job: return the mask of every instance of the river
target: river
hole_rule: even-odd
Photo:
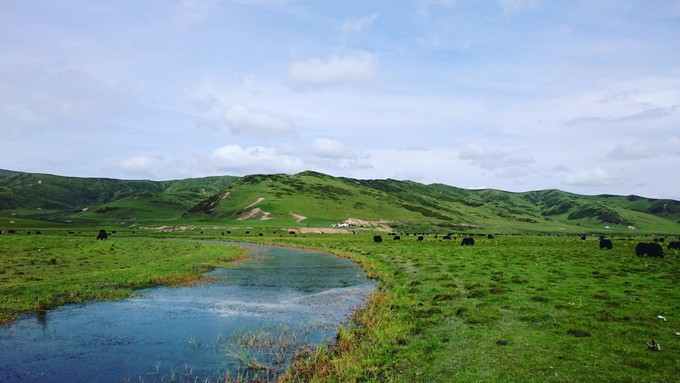
[[[213,281],[180,288],[158,287],[140,290],[132,298],[116,301],[98,301],[64,306],[48,311],[46,317],[26,315],[10,325],[0,328],[0,382],[87,382],[198,381],[223,379],[228,374],[233,377],[269,379],[284,370],[294,354],[307,352],[322,342],[332,341],[337,327],[348,322],[354,309],[362,305],[375,287],[375,282],[367,278],[361,268],[349,260],[326,253],[262,245],[238,244],[250,248],[251,259],[230,267],[216,269],[207,274],[218,278]]]

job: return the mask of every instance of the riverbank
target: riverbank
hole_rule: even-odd
[[[671,250],[664,259],[638,258],[635,254],[636,240],[614,239],[614,250],[600,250],[597,242],[555,237],[502,237],[494,239],[480,238],[473,247],[461,247],[458,242],[427,238],[422,242],[409,238],[376,244],[367,236],[320,236],[258,239],[258,241],[290,246],[321,249],[353,259],[379,279],[378,288],[363,310],[357,311],[354,324],[338,330],[335,343],[298,362],[283,380],[289,382],[314,382],[391,381],[395,382],[502,381],[630,381],[672,381],[680,374],[679,307],[680,257]],[[661,350],[654,349],[650,344],[661,345]]]
[[[14,320],[22,313],[36,312],[41,313],[48,309],[67,304],[95,300],[123,299],[132,295],[135,289],[161,285],[186,286],[206,278],[204,272],[240,259],[247,252],[244,248],[207,242],[160,241],[150,238],[110,238],[104,241],[98,241],[89,237],[47,235],[17,236],[2,235],[0,239],[0,324],[7,324]]]

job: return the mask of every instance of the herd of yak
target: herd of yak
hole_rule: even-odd
[[[641,242],[636,245],[636,255],[640,257],[646,256],[658,258],[665,258],[665,253],[660,243],[664,242],[665,238],[654,236],[654,242]],[[613,247],[612,241],[601,236],[599,238],[599,245],[600,249],[611,250]],[[474,238],[470,237],[464,237],[461,242],[461,246],[471,246],[475,244]],[[674,241],[669,243],[667,248],[670,250],[680,250],[680,241]],[[106,240],[108,236],[107,232],[102,229],[97,236],[97,240]],[[425,233],[414,233],[418,241],[423,241]],[[451,233],[441,237],[441,240],[450,240],[455,239]],[[372,240],[376,243],[381,243],[383,238],[379,235],[375,235]],[[0,234],[8,233],[9,234],[15,234],[16,230],[0,230]],[[393,237],[394,240],[400,240],[401,236],[394,233],[387,234]],[[490,239],[494,238],[493,234],[488,234],[486,238]],[[580,235],[580,240],[586,240],[586,235]],[[289,234],[298,234],[294,231],[290,231]],[[35,234],[41,234],[41,231],[36,231]],[[433,238],[439,238],[436,233]],[[258,236],[264,236],[260,232]],[[72,231],[68,234],[74,234]],[[226,235],[223,231],[221,234]],[[30,230],[27,234],[31,234]],[[250,234],[247,230],[246,234]],[[231,230],[226,233],[231,233]]]
[[[646,256],[658,258],[662,258],[665,257],[665,253],[660,243],[665,241],[665,239],[661,237],[654,237],[654,242],[641,242],[636,245],[636,255],[640,257]],[[613,247],[612,240],[599,236],[599,248],[605,250],[611,250]],[[461,242],[461,246],[470,246],[475,244],[474,238],[470,237],[464,237]],[[668,249],[671,250],[680,250],[680,241],[669,242]],[[374,243],[382,243],[382,236],[376,234],[373,238]],[[393,237],[394,240],[400,240],[402,237],[394,233],[387,234]],[[440,239],[445,240],[452,240],[451,234],[447,234]],[[423,241],[424,239],[423,235],[416,234],[418,241]],[[580,237],[581,241],[586,239],[586,235],[581,235]],[[493,240],[494,236],[490,234],[486,237]],[[438,238],[436,234],[434,238]]]

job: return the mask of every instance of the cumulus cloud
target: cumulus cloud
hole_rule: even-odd
[[[581,171],[568,175],[563,182],[564,184],[572,186],[584,186],[588,187],[595,186],[607,186],[616,183],[616,179],[601,168],[593,168],[595,169]]]
[[[478,144],[470,144],[458,154],[460,159],[469,161],[473,164],[484,169],[497,169],[521,166],[530,164],[535,162],[534,158],[528,155],[520,153],[513,153],[497,150],[489,150]]]
[[[325,138],[316,138],[311,145],[312,153],[317,156],[323,158],[333,158],[337,159],[344,158],[352,158],[357,157],[355,153],[350,151],[339,141],[331,139]]]
[[[353,33],[360,32],[364,29],[372,24],[378,17],[377,13],[374,13],[369,16],[362,17],[357,19],[353,19],[347,20],[342,23],[341,28],[344,33]]]
[[[229,144],[216,149],[211,153],[211,158],[218,169],[229,174],[239,174],[262,173],[297,172],[303,170],[304,164],[300,158],[286,154],[275,148],[256,146],[243,148],[239,145],[233,145]]]
[[[377,59],[375,55],[365,52],[360,52],[355,54],[342,56],[334,55],[325,59],[317,58],[313,58],[303,61],[294,62],[289,69],[289,78],[296,86],[320,88],[324,87],[354,84],[364,85],[370,83],[375,80],[376,75]]]
[[[224,115],[228,128],[230,132],[237,135],[258,137],[281,136],[289,136],[297,134],[294,124],[286,118],[262,111],[254,110],[239,104],[228,107]]]
[[[646,144],[632,141],[626,141],[618,144],[616,146],[607,156],[607,158],[615,160],[635,160],[653,157],[658,154],[658,150]]]

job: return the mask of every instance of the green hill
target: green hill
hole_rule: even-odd
[[[586,196],[555,190],[549,190],[515,193],[489,189],[469,190],[441,184],[426,185],[411,181],[385,180],[362,180],[332,176],[310,171],[292,175],[278,174],[237,177],[210,177],[170,181],[122,180],[99,178],[80,178],[0,171],[0,217],[13,217],[17,219],[88,223],[131,221],[148,224],[196,224],[209,225],[295,228],[314,228],[326,232],[366,228],[401,231],[421,230],[430,232],[471,231],[507,233],[575,233],[579,232],[620,233],[680,233],[680,201],[660,200],[634,196]]]
[[[43,174],[0,171],[0,215],[14,214],[27,218],[49,220],[71,218],[93,221],[113,217],[126,218],[138,216],[148,219],[178,217],[190,207],[226,187],[238,177],[227,176],[165,181],[135,180],[123,180],[103,178],[87,178],[67,177]]]
[[[343,222],[354,222],[361,226],[388,226],[396,230],[414,228],[443,231],[472,230],[511,232],[579,232],[587,229],[600,232],[680,232],[680,202],[671,200],[656,200],[639,197],[605,196],[583,196],[555,190],[514,193],[495,190],[468,190],[440,184],[426,185],[410,181],[384,180],[361,180],[334,177],[310,171],[292,175],[252,175],[241,178],[219,193],[191,208],[184,218],[265,226],[301,226],[324,227]]]

